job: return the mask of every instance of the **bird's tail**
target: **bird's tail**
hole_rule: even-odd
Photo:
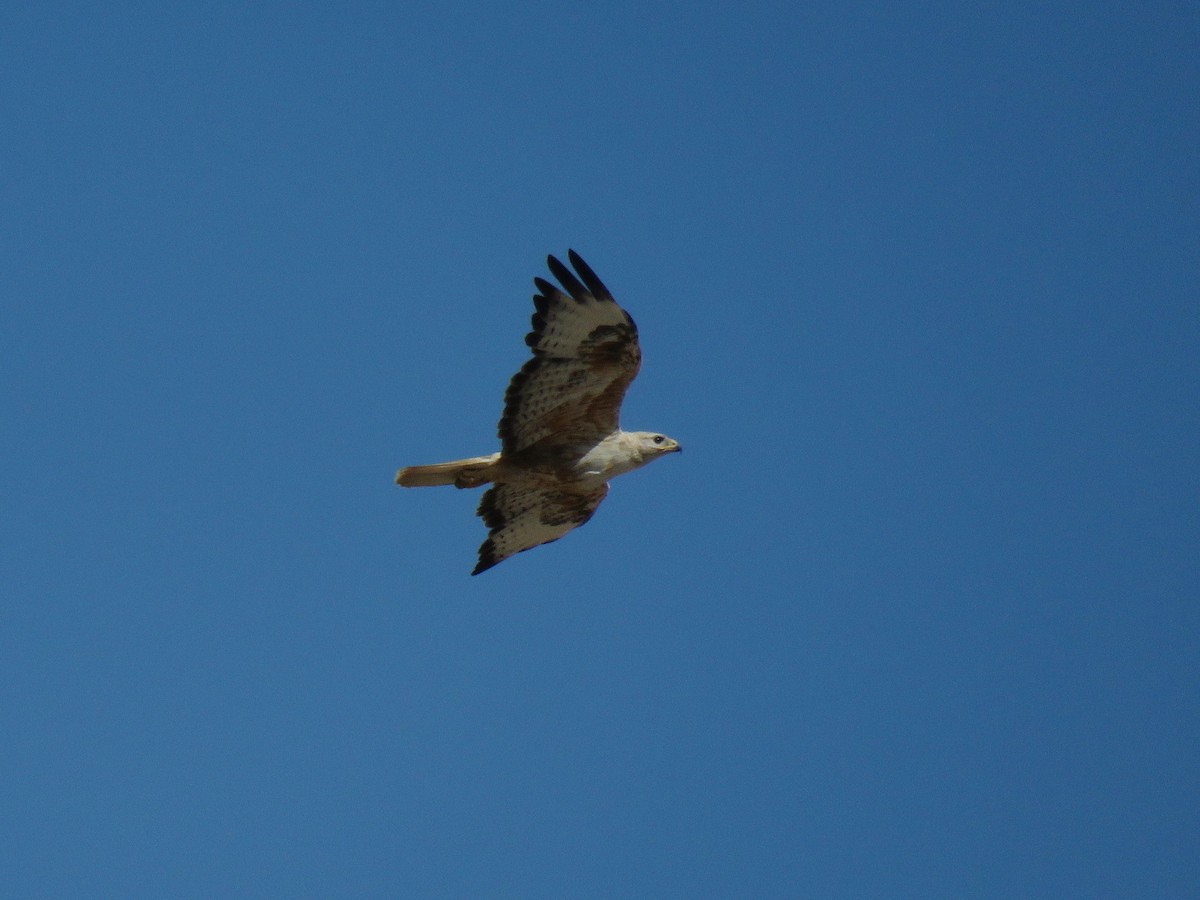
[[[490,455],[421,466],[412,466],[400,469],[397,473],[395,481],[399,485],[407,487],[418,487],[448,485],[452,484],[460,488],[477,487],[492,481],[494,468],[501,454],[495,453]]]

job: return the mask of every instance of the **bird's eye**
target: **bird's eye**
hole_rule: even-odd
[[[662,444],[665,438],[661,435],[655,435],[652,440],[656,444]]]

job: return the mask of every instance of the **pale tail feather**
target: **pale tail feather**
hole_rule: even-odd
[[[421,466],[412,466],[400,469],[396,476],[396,484],[407,487],[416,487],[454,485],[461,488],[482,486],[492,480],[492,469],[501,456],[499,452],[490,455]]]

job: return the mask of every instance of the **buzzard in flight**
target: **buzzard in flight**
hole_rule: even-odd
[[[519,552],[556,540],[587,521],[608,493],[607,481],[681,448],[675,440],[654,432],[623,432],[619,426],[619,409],[627,388],[638,372],[641,358],[636,326],[587,264],[572,250],[567,256],[577,275],[553,256],[548,257],[548,267],[563,289],[537,277],[532,330],[525,339],[534,354],[511,380],[505,395],[505,404],[498,428],[502,451],[491,455],[399,469],[395,483],[407,487],[448,485],[465,488],[491,484],[476,511],[490,530],[472,574],[478,574]]]

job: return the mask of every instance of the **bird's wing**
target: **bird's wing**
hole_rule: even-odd
[[[555,540],[588,521],[607,494],[607,484],[586,492],[555,490],[506,483],[493,486],[484,494],[477,512],[489,529],[489,535],[479,549],[479,560],[471,575],[478,574],[517,553]]]
[[[505,406],[498,428],[504,454],[513,455],[539,444],[544,448],[598,440],[619,429],[619,409],[627,388],[639,369],[641,357],[634,320],[616,303],[603,283],[573,250],[567,256],[578,277],[553,256],[548,257],[549,269],[564,289],[535,277],[538,294],[533,297],[536,310],[526,342],[534,355],[512,379],[505,394]]]

